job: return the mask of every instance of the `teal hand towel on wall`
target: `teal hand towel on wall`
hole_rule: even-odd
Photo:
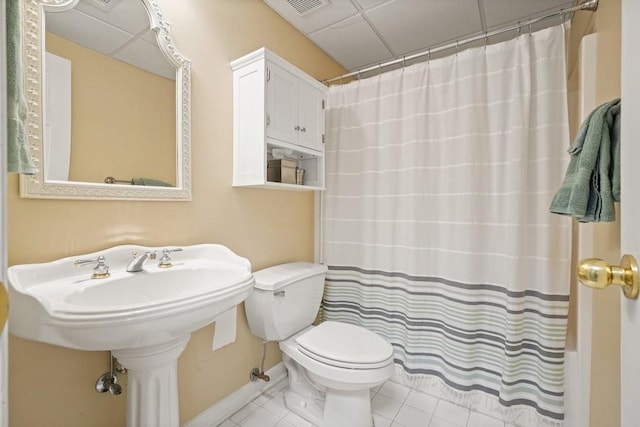
[[[551,202],[550,211],[554,213],[573,216],[580,222],[609,222],[615,220],[615,211],[614,202],[620,201],[620,99],[616,99],[600,106],[593,111],[582,124],[575,141],[569,149],[571,159],[563,183]]]
[[[25,174],[33,174],[37,171],[28,146],[25,123],[27,108],[22,77],[23,73],[22,62],[22,17],[21,8],[22,2],[18,0],[6,0],[7,59],[7,171]]]

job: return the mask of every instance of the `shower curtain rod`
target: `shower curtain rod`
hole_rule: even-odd
[[[463,45],[484,39],[486,43],[487,38],[511,31],[518,30],[524,27],[530,27],[536,23],[577,11],[585,10],[592,11],[597,11],[599,0],[585,0],[575,6],[535,18],[498,28],[494,30],[464,39],[453,42],[446,45],[428,49],[414,54],[395,59],[362,69],[344,74],[330,79],[326,79],[321,82],[325,83],[329,83],[376,70],[380,71],[381,67],[387,67],[425,56],[430,56],[431,54],[454,48],[458,48]]]

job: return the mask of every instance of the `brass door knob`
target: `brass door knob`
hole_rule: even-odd
[[[581,283],[592,288],[603,289],[612,284],[622,286],[623,294],[630,299],[636,299],[639,292],[640,277],[638,271],[638,264],[635,258],[631,255],[624,255],[621,260],[621,266],[612,266],[603,260],[594,258],[586,259],[580,262],[577,271],[578,278]]]

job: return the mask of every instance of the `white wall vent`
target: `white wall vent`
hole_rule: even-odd
[[[317,10],[330,4],[329,0],[286,0],[287,3],[296,10],[299,15],[304,15],[312,12]]]
[[[95,7],[100,10],[106,12],[108,12],[114,8],[116,4],[120,3],[122,1],[120,0],[82,0],[82,2],[88,5]]]

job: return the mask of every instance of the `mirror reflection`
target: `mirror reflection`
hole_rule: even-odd
[[[155,32],[150,29],[149,15],[142,0],[80,0],[73,8],[63,11],[47,11],[45,15],[45,63],[44,160],[43,169],[45,181],[66,181],[123,185],[176,186],[176,68],[167,61],[158,46]]]

